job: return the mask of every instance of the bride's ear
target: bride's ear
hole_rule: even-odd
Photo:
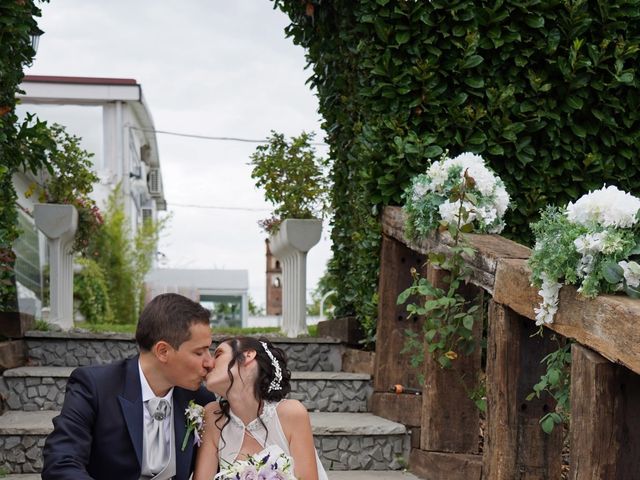
[[[245,365],[252,363],[255,359],[257,354],[255,350],[251,349],[244,352],[244,361]]]

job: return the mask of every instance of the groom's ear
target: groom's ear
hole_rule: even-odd
[[[169,354],[172,348],[166,341],[160,340],[152,347],[152,351],[158,360],[165,364],[168,360]]]

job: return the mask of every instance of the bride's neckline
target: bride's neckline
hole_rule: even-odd
[[[264,429],[263,423],[274,416],[277,407],[280,402],[275,402],[265,401],[260,415],[245,425],[243,421],[229,408],[229,415],[232,422],[243,429],[250,431],[255,431],[260,429]]]

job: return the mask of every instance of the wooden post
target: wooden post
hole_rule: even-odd
[[[421,449],[429,451],[465,453],[476,454],[479,450],[479,410],[470,398],[470,393],[479,385],[481,373],[481,355],[482,321],[475,321],[473,334],[476,340],[476,347],[471,355],[465,355],[458,351],[458,358],[452,362],[452,368],[443,369],[425,348],[425,365],[424,366],[425,384],[423,391],[422,430]],[[435,287],[448,288],[443,279],[449,272],[428,267],[428,278]],[[461,287],[459,293],[469,300],[475,300],[479,295],[482,302],[483,290],[470,284]]]
[[[571,441],[570,480],[593,479],[607,479],[616,480],[640,478],[640,416],[637,412],[640,401],[640,376],[619,365],[614,364],[598,354],[578,344],[572,344],[571,397]]]
[[[397,305],[397,295],[412,284],[411,267],[421,271],[425,260],[424,256],[413,251],[398,241],[383,234],[381,253],[381,264],[379,282],[379,295],[374,384],[374,393],[372,401],[373,413],[392,420],[408,420],[407,411],[414,412],[413,421],[407,424],[414,426],[420,426],[420,410],[421,400],[420,396],[406,396],[399,402],[395,394],[388,393],[391,385],[398,384],[414,388],[419,387],[418,372],[409,365],[410,355],[399,353],[404,349],[406,337],[405,332],[408,329],[418,333],[422,333],[422,322],[417,318],[407,319],[406,305]]]
[[[558,480],[561,474],[562,428],[556,426],[550,435],[545,434],[539,424],[540,418],[546,413],[553,410],[555,406],[548,397],[526,401],[527,396],[547,369],[540,362],[548,353],[557,350],[557,345],[550,340],[550,332],[545,332],[544,337],[532,336],[537,328],[531,320],[521,317],[500,304],[491,301],[489,307],[489,330],[487,356],[487,422],[484,448],[483,477],[492,480]]]
[[[420,450],[413,450],[410,459],[411,471],[426,479],[446,478],[450,480],[468,480],[481,478],[482,459],[479,454],[479,410],[470,398],[470,392],[479,385],[481,370],[481,355],[482,321],[477,321],[474,326],[474,336],[477,341],[477,345],[473,353],[466,355],[456,351],[459,355],[450,368],[444,370],[425,348],[425,365],[424,366],[425,384],[423,389],[422,420]],[[449,273],[429,266],[427,276],[433,285],[442,288],[448,288],[443,279]],[[466,298],[471,300],[483,295],[483,290],[470,284],[462,287],[459,292]]]

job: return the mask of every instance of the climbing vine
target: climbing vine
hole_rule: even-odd
[[[482,154],[513,194],[515,206],[507,215],[505,235],[529,245],[531,236],[528,226],[545,204],[564,204],[589,190],[614,183],[626,191],[640,193],[640,167],[635,160],[640,150],[640,99],[637,69],[640,46],[640,0],[614,0],[606,2],[579,0],[510,0],[491,2],[464,0],[432,0],[427,2],[406,0],[272,0],[292,21],[285,31],[295,44],[303,46],[312,72],[308,83],[316,89],[333,166],[333,272],[338,280],[336,315],[355,314],[363,320],[377,284],[380,230],[378,216],[383,205],[400,204],[402,192],[412,175],[423,172],[429,160],[448,150],[454,155],[466,150]]]

